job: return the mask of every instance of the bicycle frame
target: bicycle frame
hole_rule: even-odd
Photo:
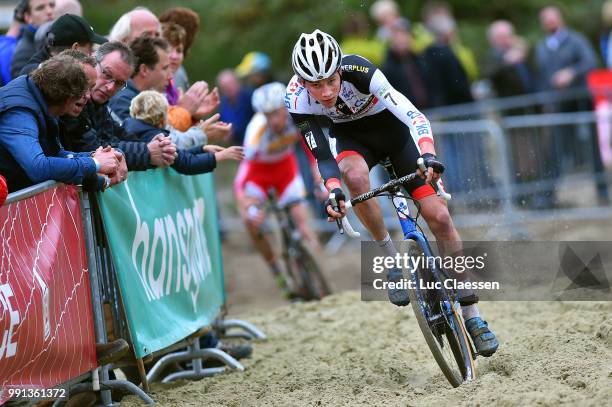
[[[421,287],[421,282],[417,281],[420,275],[424,275],[429,281],[430,277],[439,282],[447,278],[447,273],[428,260],[433,257],[431,247],[425,235],[417,224],[418,212],[416,218],[410,217],[408,199],[401,190],[402,186],[418,177],[417,173],[408,174],[400,178],[396,176],[391,164],[387,159],[384,165],[390,177],[390,181],[381,186],[345,202],[345,207],[349,209],[360,203],[377,196],[388,196],[392,199],[405,240],[416,242],[426,259],[425,272],[417,267],[410,269],[410,278],[414,285],[414,294],[409,294],[417,320],[433,355],[449,382],[456,387],[468,378],[474,378],[475,370],[473,362],[475,353],[473,345],[468,338],[459,312],[460,307],[453,289],[447,290],[444,285],[434,288],[434,297],[424,295],[423,291],[429,289]],[[338,225],[342,233],[344,228],[348,235],[354,238],[359,237],[344,216]],[[450,199],[450,195],[445,192],[438,183],[431,183],[439,196],[446,200]],[[337,211],[337,205],[334,194],[330,194],[330,201]],[[450,349],[451,355],[443,355],[442,345],[447,344],[445,349]],[[424,170],[422,159],[418,167]],[[449,360],[454,361],[455,367],[451,366]]]

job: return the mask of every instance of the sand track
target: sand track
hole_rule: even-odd
[[[604,406],[612,399],[612,303],[590,302],[491,302],[481,306],[482,311],[500,338],[501,346],[497,354],[490,359],[478,358],[478,379],[453,390],[448,384],[433,360],[409,308],[400,309],[386,303],[363,303],[356,292],[345,292],[327,298],[319,303],[289,305],[266,312],[256,312],[245,316],[269,335],[269,341],[257,343],[253,357],[245,361],[246,372],[227,374],[194,382],[154,386],[153,396],[160,406],[222,405],[227,406],[258,405],[291,406],[301,405],[392,406],[499,405],[506,406],[529,405],[583,405]],[[136,405],[135,400],[131,397],[128,405]]]

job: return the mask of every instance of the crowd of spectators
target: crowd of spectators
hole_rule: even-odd
[[[139,7],[123,15],[113,27],[108,38],[99,35],[83,17],[79,1],[22,0],[16,8],[14,23],[1,42],[3,85],[0,89],[0,205],[6,198],[7,194],[49,180],[81,185],[88,191],[103,191],[126,180],[130,171],[143,171],[153,168],[172,167],[182,174],[198,174],[213,171],[220,161],[243,159],[242,146],[221,147],[210,143],[229,139],[232,126],[219,120],[219,114],[212,114],[219,108],[220,98],[217,88],[209,89],[207,82],[199,81],[190,86],[182,62],[197,33],[200,18],[190,9],[172,8],[163,13],[164,24],[150,11]],[[119,340],[109,344],[98,344],[98,360],[108,363],[107,356],[120,357],[127,351],[127,342]],[[222,347],[212,331],[200,338],[204,347]],[[251,350],[248,345],[224,349],[237,357],[247,356]],[[40,45],[36,47],[35,34],[48,22]],[[70,11],[57,15],[56,8],[62,6]]]
[[[82,16],[83,10],[78,0],[20,0],[14,12],[13,22],[0,40],[0,85],[20,80],[1,89],[2,107],[0,145],[7,187],[11,192],[45,179],[82,183],[90,187],[99,184],[101,189],[120,182],[115,173],[103,174],[98,157],[82,158],[81,153],[93,153],[101,146],[112,152],[131,170],[170,166],[189,174],[211,170],[214,166],[207,151],[193,149],[208,143],[242,145],[246,126],[253,115],[250,99],[254,89],[275,79],[270,58],[261,51],[248,52],[236,67],[222,70],[216,78],[219,90],[203,81],[190,82],[182,64],[198,34],[201,18],[192,9],[177,7],[166,10],[159,17],[146,8],[138,7],[120,16],[106,37],[100,36]],[[373,30],[365,13],[354,12],[345,20],[342,47],[345,53],[356,53],[367,57],[381,68],[393,86],[406,95],[420,109],[468,103],[481,96],[473,84],[485,82],[492,95],[499,97],[514,96],[540,91],[586,87],[588,74],[599,65],[599,57],[587,39],[566,25],[560,9],[555,6],[543,7],[539,16],[543,38],[533,47],[516,32],[511,21],[493,20],[485,34],[491,47],[485,59],[476,62],[473,52],[461,42],[450,4],[442,1],[427,1],[421,11],[421,22],[412,22],[405,18],[395,0],[377,0],[370,6],[370,16],[377,27]],[[31,80],[38,75],[49,75],[41,63],[58,57],[68,49],[95,56],[95,85],[86,91],[76,104],[82,111],[75,114],[55,109],[54,102]],[[139,137],[126,129],[123,122],[130,117],[130,102],[140,91],[155,90],[167,96],[168,110],[165,125],[155,137]],[[554,181],[562,170],[556,157],[572,146],[571,136],[567,131],[564,137],[551,137],[553,147],[544,159],[551,166],[539,177]],[[612,2],[607,1],[602,10],[602,31],[599,50],[605,66],[610,67]],[[17,147],[27,138],[11,136],[11,120],[13,116],[31,118],[27,158],[14,156],[24,152]],[[18,83],[27,88],[42,109],[43,117],[12,98]],[[547,112],[564,112],[590,109],[589,101],[578,103],[550,103],[542,109]],[[49,170],[60,156],[82,166],[81,171],[66,173]],[[589,140],[595,151],[592,158],[597,174],[603,170],[596,133],[592,131]],[[533,180],[529,175],[541,170],[520,164],[518,181]],[[448,144],[440,149],[450,156],[458,141],[447,136]],[[597,187],[600,200],[607,201],[607,189],[601,182]],[[522,156],[520,143],[511,143],[518,162]],[[59,130],[55,140],[49,138],[48,128],[54,129],[56,124]],[[302,160],[307,185],[309,169],[305,155]],[[448,182],[459,191],[465,187],[451,178]],[[448,164],[452,168],[465,160],[457,157]],[[102,181],[93,184],[91,167]],[[21,136],[28,127],[12,128]],[[549,147],[531,143],[530,147],[540,149]],[[555,205],[552,197],[543,207]],[[472,151],[482,151],[476,143]],[[517,109],[509,114],[526,113]]]

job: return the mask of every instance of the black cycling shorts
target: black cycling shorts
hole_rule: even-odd
[[[341,123],[333,123],[330,128],[330,147],[338,163],[347,156],[357,154],[363,157],[370,169],[388,156],[397,175],[401,177],[414,172],[417,168],[417,160],[420,154],[412,138],[408,127],[386,109],[380,113],[353,121]],[[430,185],[426,185],[425,180],[418,178],[405,186],[407,190],[415,200],[436,193]]]

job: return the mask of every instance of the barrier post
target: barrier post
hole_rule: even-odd
[[[102,305],[100,297],[100,290],[98,272],[98,260],[94,240],[94,235],[92,221],[92,215],[90,203],[86,193],[81,192],[81,208],[84,230],[85,244],[88,258],[90,283],[91,287],[94,319],[94,326],[97,343],[106,343],[107,341]],[[109,390],[102,390],[101,395],[102,403],[106,406],[112,406],[112,398]],[[103,368],[98,367],[100,375],[101,381],[109,381],[108,370]],[[93,390],[98,390],[96,385]]]

